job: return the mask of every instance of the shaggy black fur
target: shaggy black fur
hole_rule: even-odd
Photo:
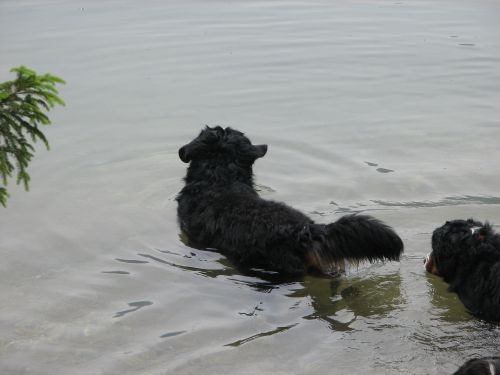
[[[428,272],[441,276],[449,285],[449,290],[456,293],[464,305],[472,314],[487,320],[500,321],[500,235],[494,232],[490,225],[469,219],[449,221],[435,230],[432,236],[432,251],[427,258],[425,266]]]
[[[484,358],[473,359],[468,361],[459,368],[453,375],[500,375],[500,357],[486,357]]]
[[[206,127],[193,141],[179,149],[179,158],[186,163],[190,163],[185,180],[185,186],[177,197],[179,225],[193,245],[221,250],[240,266],[251,268],[260,268],[291,275],[303,274],[309,270],[325,272],[332,266],[345,260],[352,261],[384,259],[398,260],[403,250],[403,243],[396,233],[388,226],[369,216],[357,215],[346,216],[331,224],[316,224],[304,214],[284,204],[260,198],[254,187],[252,166],[256,159],[263,157],[267,151],[267,145],[253,145],[240,131],[218,127]]]

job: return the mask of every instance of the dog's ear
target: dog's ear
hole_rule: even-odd
[[[220,126],[210,127],[207,125],[203,131],[200,134],[198,138],[203,140],[203,142],[208,144],[217,142],[218,141],[226,134],[226,131]]]
[[[237,130],[231,128],[231,127],[227,127],[224,129],[220,128],[223,130],[224,134],[229,135],[245,136],[243,135],[245,134]]]
[[[475,233],[476,234],[476,238],[480,241],[485,241],[486,239],[487,238],[494,234],[494,232],[491,226],[487,221],[486,223],[479,228]]]

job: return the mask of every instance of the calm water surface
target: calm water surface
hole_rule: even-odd
[[[0,82],[12,78],[7,69],[22,64],[65,77],[68,83],[60,92],[68,106],[52,112],[54,126],[46,130],[53,150],[40,149],[30,168],[32,183],[29,194],[12,186],[8,209],[0,209],[0,372],[10,374],[446,374],[472,356],[498,354],[500,329],[470,317],[440,279],[425,274],[422,261],[429,248],[430,232],[446,219],[469,217],[500,223],[500,22],[500,3],[492,1],[204,1],[4,1],[0,1]],[[400,263],[353,266],[341,279],[315,278],[280,283],[264,274],[242,274],[220,254],[186,247],[176,225],[174,197],[181,187],[185,167],[177,157],[177,148],[193,138],[204,124],[232,126],[246,132],[254,142],[270,144],[267,156],[257,162],[255,171],[262,196],[285,201],[321,222],[330,222],[348,212],[368,212],[394,225],[405,241],[406,251]]]

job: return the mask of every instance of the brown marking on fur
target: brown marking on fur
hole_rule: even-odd
[[[309,268],[316,269],[320,271],[324,270],[323,269],[323,264],[319,255],[316,250],[312,249],[306,252],[306,264],[307,264]]]
[[[435,275],[440,276],[439,271],[435,263],[431,254],[430,254],[426,257],[425,261],[425,265],[426,271],[430,273]]]
[[[306,254],[306,263],[308,268],[323,273],[329,273],[333,271],[340,273],[344,273],[346,266],[346,261],[343,259],[332,261],[325,261],[321,256],[316,249],[310,249]]]

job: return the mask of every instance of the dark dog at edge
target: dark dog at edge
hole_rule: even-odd
[[[263,157],[267,151],[267,145],[252,145],[249,139],[235,129],[218,127],[207,127],[192,141],[179,149],[179,158],[189,164],[184,187],[178,195],[178,218],[181,229],[193,245],[206,248],[214,248],[224,253],[238,265],[250,269],[255,268],[273,271],[288,275],[301,275],[309,271],[326,273],[334,266],[349,261],[398,260],[403,250],[402,240],[390,227],[370,216],[358,215],[346,216],[331,224],[317,224],[304,214],[284,204],[260,198],[254,187],[252,166],[257,159]]]
[[[425,263],[426,271],[442,277],[449,285],[449,290],[457,294],[459,298],[468,310],[477,317],[492,321],[500,321],[500,235],[494,232],[490,225],[469,219],[470,220],[457,220],[449,221],[434,231],[432,237],[432,251],[428,256]]]
[[[500,357],[487,357],[483,358],[472,359],[463,364],[453,375],[500,375]]]

